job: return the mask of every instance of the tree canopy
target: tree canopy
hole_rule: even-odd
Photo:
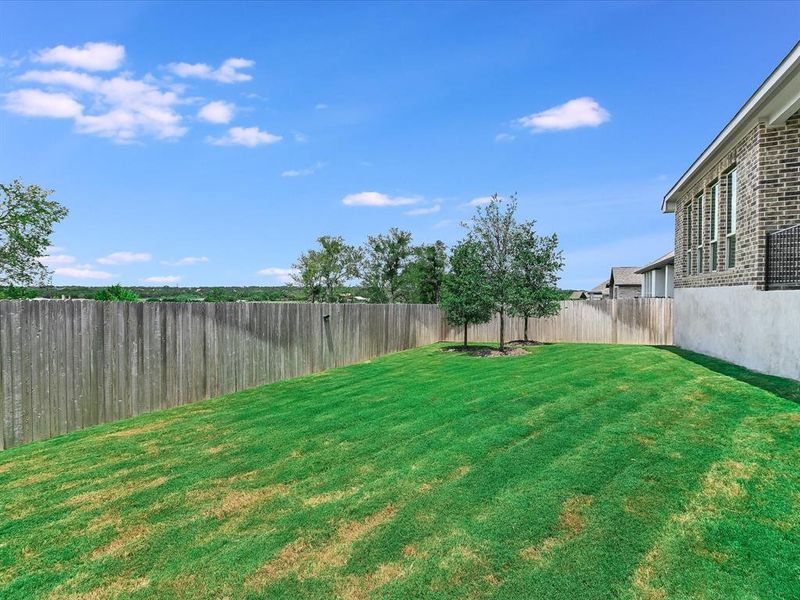
[[[8,184],[0,184],[0,284],[31,285],[39,285],[49,282],[51,274],[47,267],[40,262],[39,258],[46,253],[55,224],[63,220],[69,211],[56,201],[49,198],[53,191],[45,189],[37,185],[24,185],[18,178]]]
[[[317,239],[319,247],[303,253],[293,267],[296,271],[292,276],[294,282],[305,290],[309,301],[334,302],[338,301],[343,287],[348,281],[358,276],[362,254],[360,250],[353,246],[346,244],[343,238],[338,236],[323,236]]]
[[[491,297],[491,287],[488,281],[482,245],[469,239],[457,244],[453,249],[450,261],[450,270],[444,278],[439,306],[450,324],[463,327],[464,335],[464,346],[467,346],[467,333],[469,325],[488,322],[492,317],[494,306]]]

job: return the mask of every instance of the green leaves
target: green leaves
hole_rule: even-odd
[[[321,236],[317,241],[320,247],[302,254],[293,266],[296,271],[292,276],[295,284],[304,289],[310,302],[337,302],[347,281],[358,276],[362,253],[358,248],[346,244],[343,238],[339,236]]]
[[[23,285],[45,284],[50,280],[50,273],[46,266],[40,263],[38,259],[44,254],[49,245],[54,225],[64,219],[68,213],[67,209],[49,197],[53,190],[47,190],[36,185],[25,186],[18,178],[10,184],[0,184],[0,283]]]
[[[450,324],[461,326],[489,322],[494,311],[491,288],[485,267],[486,259],[484,248],[478,242],[468,239],[457,244],[454,248],[450,259],[451,269],[445,277],[439,306]]]
[[[121,284],[116,284],[98,291],[95,295],[94,299],[98,301],[113,301],[136,302],[140,300],[139,296],[132,290],[122,287]]]

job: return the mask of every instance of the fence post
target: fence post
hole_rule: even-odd
[[[618,343],[617,318],[617,299],[611,299],[610,301],[612,305],[612,343],[614,344]]]

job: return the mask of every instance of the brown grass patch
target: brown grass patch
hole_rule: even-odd
[[[387,563],[379,566],[377,570],[371,573],[361,576],[352,575],[347,577],[345,581],[336,586],[337,590],[337,595],[345,600],[361,600],[368,597],[373,591],[405,576],[406,572],[402,566],[396,563]]]
[[[346,490],[340,490],[319,494],[308,498],[303,501],[303,505],[315,507],[319,505],[337,501],[357,493],[358,487],[353,487]]]
[[[0,464],[0,474],[2,474],[6,472],[12,468],[16,464],[10,461],[3,464]]]
[[[586,522],[584,513],[586,509],[593,502],[593,496],[579,495],[567,499],[562,506],[558,521],[556,534],[545,538],[536,545],[524,548],[520,553],[521,557],[527,560],[540,561],[544,558],[553,550],[565,544],[573,538],[581,534],[585,528]]]
[[[97,548],[89,554],[91,559],[97,559],[112,555],[126,556],[130,554],[131,548],[138,542],[149,536],[151,529],[148,525],[141,524],[119,531],[117,536],[112,541],[105,545]]]
[[[403,555],[412,557],[418,555],[419,551],[416,546],[412,544],[407,544],[409,545],[404,546],[402,550]]]
[[[300,579],[316,577],[323,571],[344,566],[351,555],[353,545],[375,529],[391,520],[397,511],[391,505],[359,521],[350,521],[340,525],[332,539],[320,546],[312,546],[301,538],[292,542],[279,551],[277,555],[261,567],[247,579],[247,586],[259,588],[295,572]]]
[[[68,589],[74,587],[82,582],[86,578],[79,575],[74,578],[56,587],[47,597],[52,600],[112,600],[121,596],[128,595],[143,589],[149,587],[150,583],[149,579],[145,578],[130,578],[118,577],[106,582],[99,586],[87,592],[80,592],[68,591]]]
[[[636,568],[633,575],[632,581],[635,597],[644,600],[663,600],[666,596],[665,590],[661,588],[653,586],[651,582],[655,574],[655,564],[661,560],[661,553],[658,547],[653,547],[645,556],[642,561]]]
[[[99,438],[99,439],[116,438],[126,438],[159,430],[164,428],[172,421],[168,420],[160,420],[136,427],[132,427],[113,432]]]
[[[124,498],[142,490],[155,488],[164,484],[169,479],[163,476],[147,481],[140,481],[138,480],[128,481],[121,485],[116,485],[85,492],[69,498],[61,503],[62,506],[75,507],[79,507],[88,510],[98,508],[107,503]]]
[[[640,434],[634,434],[634,439],[640,444],[645,447],[653,447],[657,441],[651,436]]]
[[[227,493],[222,499],[220,504],[205,511],[205,515],[220,519],[224,518],[247,509],[253,505],[264,501],[278,494],[286,493],[287,487],[283,484],[277,484],[262,488],[250,490],[234,490]]]
[[[206,453],[214,455],[222,451],[227,448],[227,444],[223,444],[221,445],[215,446],[204,449]]]

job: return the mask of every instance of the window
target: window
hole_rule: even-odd
[[[692,236],[692,218],[693,202],[691,201],[686,204],[685,210],[686,218],[686,229],[685,242],[686,254],[685,269],[687,275],[691,275],[693,266],[692,263],[692,245],[693,241]]]
[[[735,267],[736,235],[737,203],[737,173],[735,168],[727,174],[727,212],[726,235],[726,256],[727,268]]]
[[[713,183],[710,189],[711,197],[711,204],[710,208],[711,212],[711,236],[710,234],[711,271],[716,271],[718,266],[717,264],[718,258],[718,241],[719,219],[719,181]]]
[[[704,217],[704,195],[700,194],[697,198],[698,211],[697,226],[697,251],[696,262],[697,262],[696,273],[703,273],[703,265],[704,247],[703,243]]]

